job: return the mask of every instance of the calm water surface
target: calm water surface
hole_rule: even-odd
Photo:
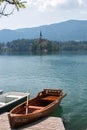
[[[54,55],[36,56],[0,56],[0,89],[4,89],[4,92],[11,91],[20,91],[27,92],[29,89],[31,93],[31,97],[35,96],[36,95],[38,91],[42,90],[44,88],[50,88],[63,89],[67,94],[67,96],[63,99],[61,104],[57,111],[56,111],[54,115],[57,116],[61,116],[64,120],[66,130],[87,130],[87,55],[85,54],[76,54],[78,55],[73,54],[71,55],[65,54]]]

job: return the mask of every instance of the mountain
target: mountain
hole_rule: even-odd
[[[70,21],[60,22],[62,23],[57,23],[49,25],[39,26],[40,27],[27,28],[12,30],[5,29],[1,30],[0,31],[0,42],[6,42],[18,39],[30,39],[39,38],[40,32],[41,30],[42,32],[43,38],[46,38],[50,40],[68,41],[69,40],[87,40],[87,20],[68,20]]]

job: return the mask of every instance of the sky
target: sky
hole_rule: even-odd
[[[23,1],[27,1],[25,9],[20,9],[20,11],[18,11],[14,10],[13,14],[7,17],[4,16],[0,17],[0,30],[5,29],[12,29],[12,30],[20,28],[28,28],[35,27],[39,26],[52,24],[55,23],[59,23],[63,21],[72,20],[87,20],[87,0],[25,0]],[[11,5],[10,9],[14,8]],[[1,9],[1,4],[0,7]]]

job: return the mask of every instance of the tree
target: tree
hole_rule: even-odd
[[[25,3],[27,2],[20,0],[0,0],[0,17],[3,16],[7,16],[13,13],[13,12],[16,7],[16,10],[19,10],[21,8],[25,8]]]

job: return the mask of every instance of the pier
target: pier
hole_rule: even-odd
[[[42,119],[35,122],[31,124],[27,125],[24,127],[22,127],[16,130],[65,130],[62,119],[58,117],[48,117],[43,119]],[[8,119],[8,115],[7,114],[9,113],[3,113],[5,114],[1,114],[0,117],[0,130],[12,130],[10,127]]]

